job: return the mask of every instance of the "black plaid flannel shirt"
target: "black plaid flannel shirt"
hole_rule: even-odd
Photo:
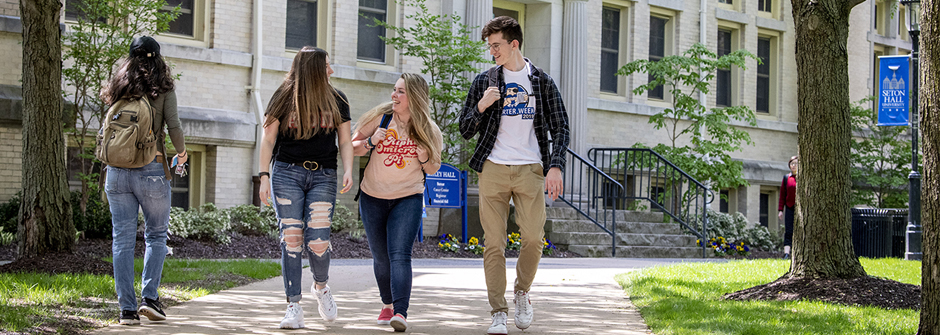
[[[566,161],[566,151],[569,141],[569,129],[566,109],[558,88],[551,77],[526,59],[531,69],[529,76],[537,103],[534,120],[534,128],[541,155],[543,171],[546,175],[550,168],[557,167],[563,172]],[[503,101],[507,89],[501,65],[496,71],[501,98],[482,113],[478,112],[477,105],[489,84],[488,70],[478,74],[472,84],[460,116],[460,130],[463,137],[468,140],[480,132],[476,149],[470,160],[469,166],[478,172],[482,172],[483,166],[494,146],[500,125]]]

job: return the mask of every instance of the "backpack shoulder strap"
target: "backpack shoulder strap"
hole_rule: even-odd
[[[494,66],[488,69],[488,87],[498,87],[498,75],[497,70],[500,66]]]
[[[387,114],[383,114],[382,119],[379,126],[381,128],[387,128],[390,122],[392,117],[391,113]]]

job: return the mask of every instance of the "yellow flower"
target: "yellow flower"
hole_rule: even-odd
[[[446,243],[445,245],[446,247],[450,247],[452,245],[450,243]]]

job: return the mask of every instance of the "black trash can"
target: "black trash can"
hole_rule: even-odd
[[[891,257],[893,249],[893,222],[889,214],[887,209],[861,208],[852,208],[852,236],[855,253],[859,257],[880,258]]]
[[[908,214],[908,209],[888,209],[888,214],[892,221],[892,250],[891,257],[900,258],[904,257],[906,250],[905,246],[906,240],[906,231],[909,219]]]

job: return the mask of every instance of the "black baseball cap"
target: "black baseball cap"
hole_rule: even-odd
[[[130,54],[133,55],[136,50],[141,50],[146,57],[160,56],[160,45],[156,40],[149,36],[141,36],[134,38],[130,46]]]

